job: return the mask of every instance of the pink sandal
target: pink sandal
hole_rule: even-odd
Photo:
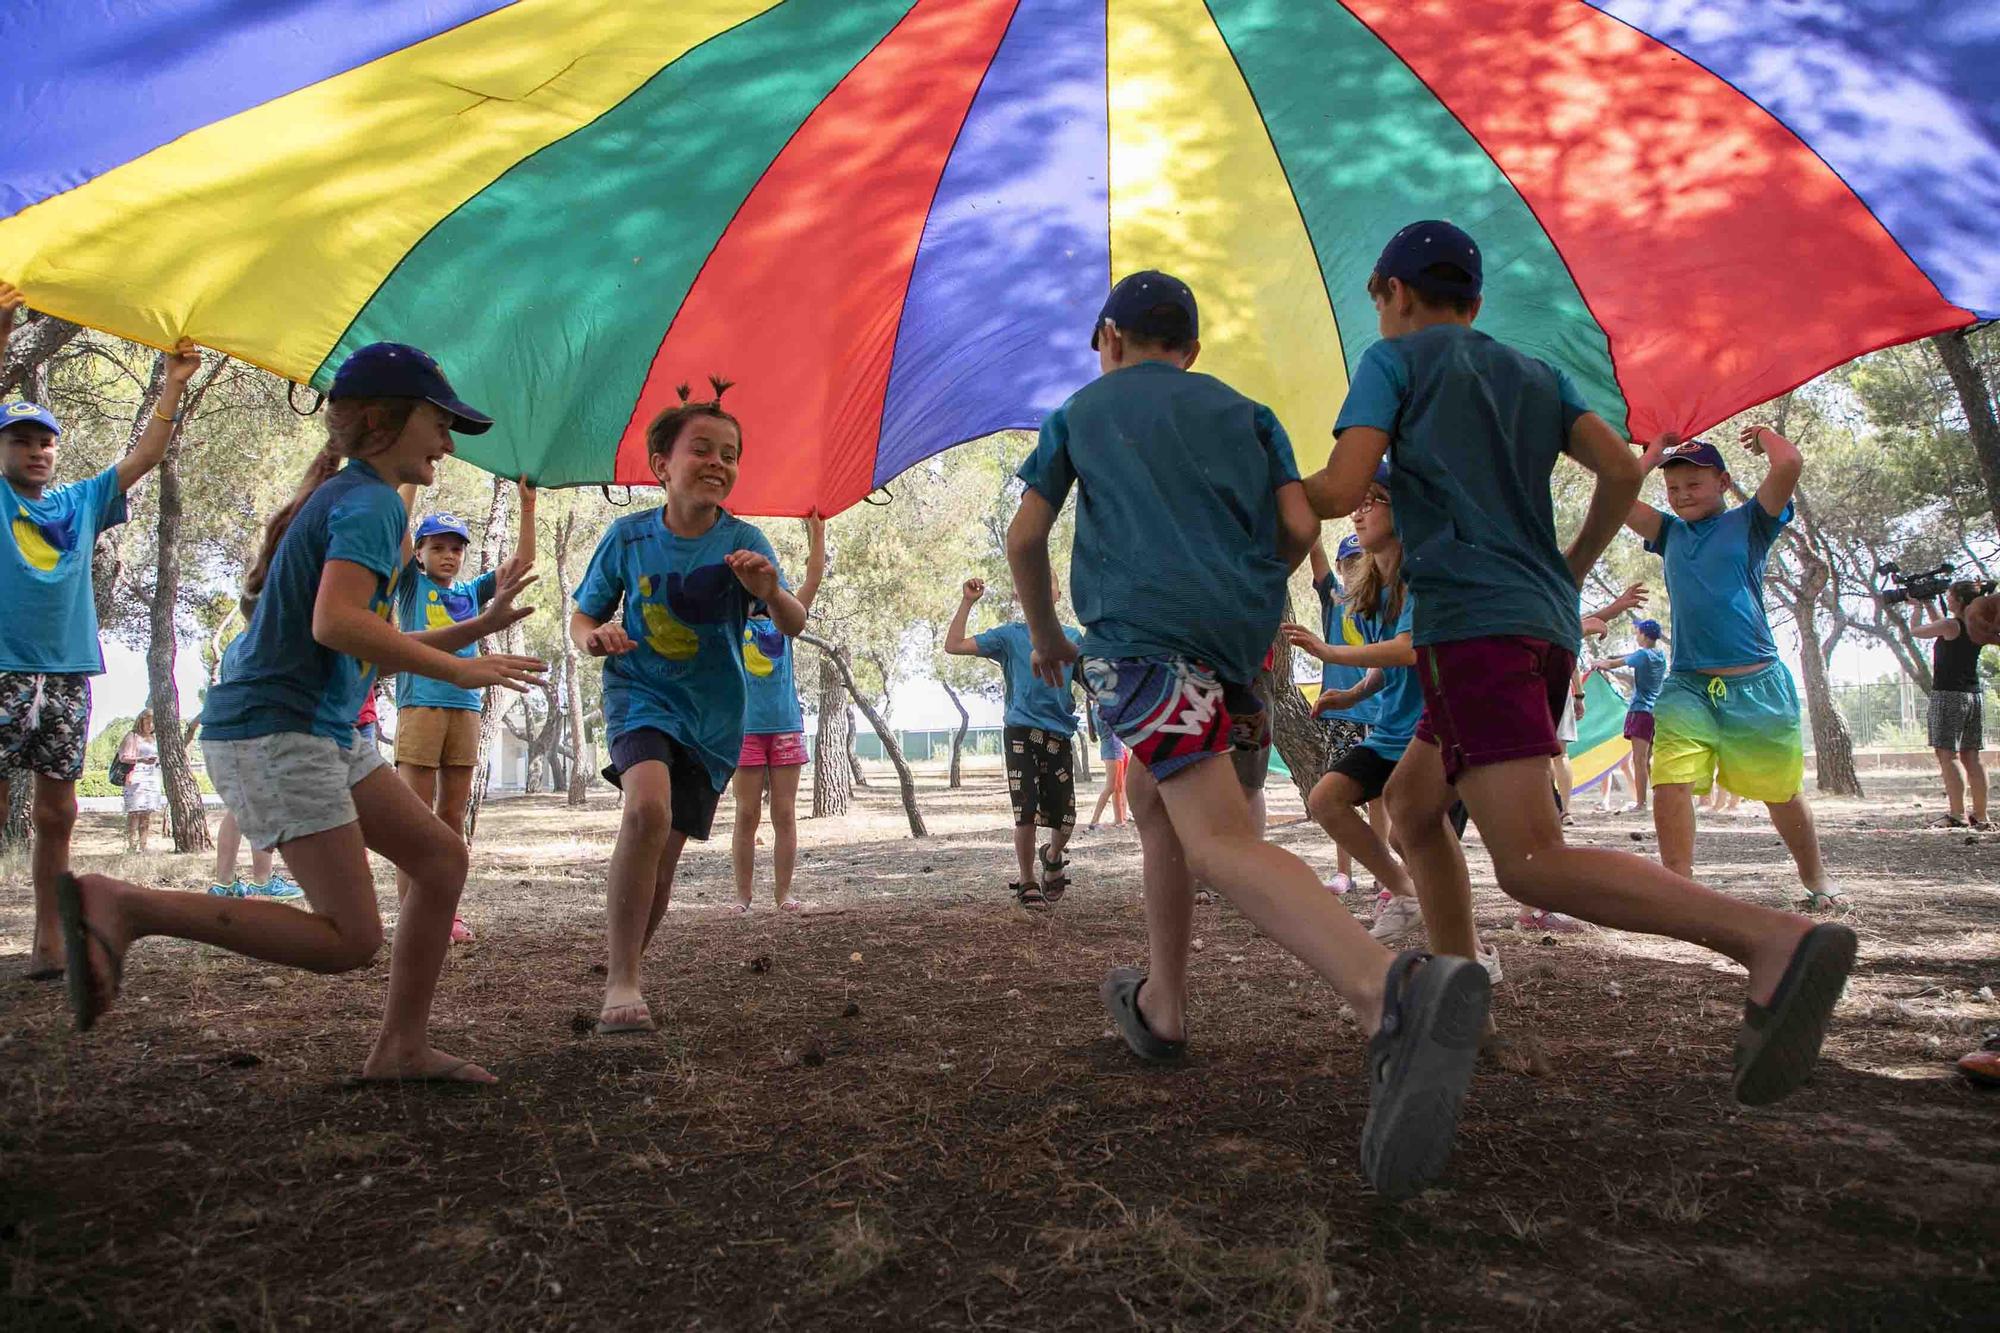
[[[453,943],[468,943],[473,941],[475,937],[461,916],[454,916],[449,937]]]

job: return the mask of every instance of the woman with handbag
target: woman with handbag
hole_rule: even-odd
[[[126,817],[127,851],[143,853],[149,851],[152,816],[165,808],[165,801],[151,711],[143,709],[118,750],[115,766],[124,767],[123,804]]]

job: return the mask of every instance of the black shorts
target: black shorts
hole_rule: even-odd
[[[653,761],[664,763],[669,773],[671,829],[700,842],[709,839],[720,796],[707,770],[692,750],[675,738],[655,728],[640,728],[614,736],[610,743],[611,764],[601,772],[607,781],[622,788],[622,774],[639,763]]]
[[[1004,728],[1005,761],[1015,826],[1037,825],[1052,830],[1069,829],[1076,821],[1073,737],[1045,729],[1011,725]]]
[[[1350,779],[1360,788],[1361,794],[1356,804],[1367,804],[1381,796],[1398,761],[1387,758],[1377,751],[1364,745],[1356,745],[1328,767],[1328,772],[1340,774]]]

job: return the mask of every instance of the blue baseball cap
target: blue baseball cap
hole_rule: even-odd
[[[1155,270],[1144,270],[1127,275],[1115,285],[1101,310],[1091,335],[1091,348],[1097,349],[1102,325],[1108,320],[1119,329],[1142,338],[1199,338],[1199,315],[1195,297],[1186,283],[1168,274]],[[1184,333],[1177,320],[1165,320],[1151,314],[1155,307],[1170,306],[1185,316],[1186,326]]]
[[[1727,462],[1716,447],[1704,440],[1697,439],[1680,442],[1663,451],[1660,467],[1676,464],[1690,464],[1696,466],[1716,469],[1725,473],[1729,470]]]
[[[1483,268],[1480,250],[1469,234],[1453,224],[1440,220],[1423,220],[1404,227],[1388,241],[1374,269],[1382,277],[1399,279],[1426,296],[1476,298],[1482,292]],[[1469,275],[1466,281],[1443,279],[1424,271],[1435,264],[1452,264]]]
[[[364,397],[398,397],[423,399],[453,415],[452,430],[469,435],[483,434],[493,425],[492,419],[459,399],[433,357],[417,348],[404,344],[381,342],[359,348],[342,363],[327,394],[329,399]]]
[[[1336,562],[1342,562],[1362,555],[1362,549],[1357,535],[1350,534],[1341,539],[1336,549]]]
[[[32,424],[41,426],[57,435],[62,434],[62,429],[56,417],[46,409],[34,403],[22,400],[0,406],[0,429],[19,424]]]
[[[426,517],[419,526],[414,540],[419,543],[430,537],[442,535],[454,535],[470,544],[471,536],[467,525],[456,517],[447,513],[438,513]]]
[[[1392,476],[1392,468],[1389,460],[1386,456],[1377,464],[1372,483],[1386,488],[1390,487]]]
[[[1657,641],[1662,636],[1662,630],[1658,620],[1644,619],[1634,622],[1635,631]]]

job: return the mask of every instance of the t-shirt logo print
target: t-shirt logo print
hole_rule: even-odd
[[[57,567],[63,555],[75,548],[77,537],[77,515],[73,512],[58,521],[40,525],[24,514],[17,514],[13,521],[12,532],[18,549],[26,563],[43,572],[51,572]]]
[[[690,626],[723,623],[729,615],[734,575],[724,563],[698,567],[684,575],[675,571],[664,578],[652,575],[640,576],[641,615],[647,630],[647,643],[660,655],[672,661],[687,661],[698,655],[701,638]]]
[[[776,662],[784,656],[786,642],[784,634],[773,625],[768,630],[758,625],[746,625],[743,637],[743,652],[745,668],[753,676],[763,678],[771,676],[776,671]]]

